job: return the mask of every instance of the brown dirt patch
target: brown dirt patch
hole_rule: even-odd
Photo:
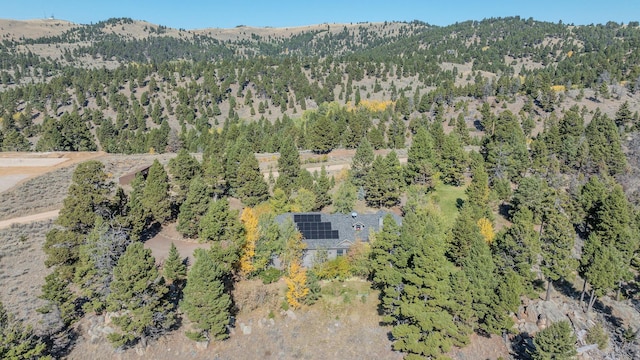
[[[176,223],[171,223],[166,225],[165,225],[159,233],[149,240],[145,242],[145,247],[152,250],[152,253],[155,258],[157,263],[162,264],[167,257],[172,243],[174,243],[182,258],[189,258],[189,264],[193,264],[194,260],[193,253],[197,248],[207,249],[211,246],[208,244],[203,244],[193,241],[185,239],[176,229]]]

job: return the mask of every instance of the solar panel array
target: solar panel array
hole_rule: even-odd
[[[338,230],[331,230],[331,222],[322,222],[320,214],[294,214],[294,221],[305,239],[339,239]]]

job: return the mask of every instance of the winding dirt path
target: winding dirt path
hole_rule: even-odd
[[[46,220],[58,218],[59,208],[58,210],[54,210],[41,213],[18,217],[0,221],[0,229],[7,228],[14,224],[24,224],[33,222]]]

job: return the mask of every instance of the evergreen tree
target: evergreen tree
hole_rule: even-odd
[[[385,323],[394,323],[393,314],[397,313],[402,285],[402,272],[406,264],[402,259],[403,250],[400,243],[400,228],[391,215],[386,215],[383,219],[383,225],[381,230],[375,236],[371,251],[371,269],[373,285],[381,291],[380,299]]]
[[[243,180],[239,184],[236,190],[237,195],[246,206],[254,206],[267,200],[269,196],[269,188],[259,168],[259,164],[253,153],[246,153],[237,171],[238,178]]]
[[[298,150],[296,149],[294,141],[292,138],[285,138],[280,148],[280,156],[278,159],[278,177],[276,183],[276,187],[282,189],[286,194],[290,194],[294,188],[300,172],[300,162]]]
[[[497,236],[495,241],[492,244],[492,250],[496,264],[500,273],[507,273],[512,272],[521,278],[521,282],[526,290],[532,290],[533,283],[536,277],[531,268],[537,263],[538,254],[540,253],[540,245],[537,231],[533,227],[533,214],[528,208],[524,208],[512,215],[512,226]]]
[[[442,174],[442,178],[443,182],[450,185],[459,186],[464,182],[464,172],[466,169],[466,155],[462,147],[462,145],[456,136],[452,135],[447,135],[444,139],[441,152],[440,159],[437,163],[439,169]]]
[[[377,156],[367,177],[367,181],[365,185],[365,199],[369,206],[380,207],[391,207],[397,205],[400,199],[402,184],[402,179],[403,171],[396,154],[393,150],[385,157]]]
[[[168,168],[172,178],[173,190],[176,195],[176,202],[179,206],[186,199],[191,181],[195,177],[202,174],[202,170],[200,165],[196,159],[188,153],[186,149],[181,149],[178,153],[176,157],[171,159],[168,164]]]
[[[237,211],[230,211],[228,199],[222,199],[211,202],[207,211],[199,225],[199,231],[198,233],[200,242],[212,242],[211,251],[216,257],[216,261],[219,261],[227,265],[229,272],[239,259],[240,248],[244,237],[244,230],[238,216]]]
[[[285,192],[279,188],[274,189],[272,198],[268,201],[274,213],[277,215],[289,212],[290,206],[288,202],[288,198]]]
[[[575,233],[572,228],[571,223],[565,216],[556,211],[552,211],[546,214],[545,226],[540,240],[541,244],[541,253],[542,259],[541,268],[542,272],[547,279],[547,288],[546,301],[550,300],[550,293],[552,285],[552,281],[556,281],[561,278],[567,278],[575,270],[577,265],[576,260],[571,257],[571,253],[573,249],[575,240]]]
[[[74,172],[67,196],[64,201],[63,207],[60,212],[56,223],[71,231],[81,234],[86,234],[90,231],[94,224],[97,213],[105,213],[108,209],[108,199],[107,197],[111,190],[112,184],[107,181],[108,176],[104,171],[104,165],[97,161],[92,160],[79,164]]]
[[[462,266],[462,263],[470,256],[471,246],[476,241],[482,241],[482,236],[478,227],[476,217],[478,216],[474,211],[474,207],[465,205],[457,216],[450,233],[449,245],[447,251],[447,255],[450,260],[451,261],[458,266]]]
[[[374,155],[373,148],[367,138],[363,137],[356,151],[352,160],[350,175],[351,175],[351,182],[357,187],[364,186],[368,174],[374,160]]]
[[[164,168],[156,158],[149,170],[143,192],[142,191],[141,203],[143,207],[147,212],[152,223],[163,223],[171,217],[171,206],[169,196],[169,187],[168,176]]]
[[[336,140],[337,138],[334,124],[328,115],[317,114],[307,127],[307,147],[316,153],[323,154],[330,152],[336,145]]]
[[[622,150],[619,134],[614,122],[606,115],[597,110],[588,126],[585,132],[588,145],[589,160],[593,171],[611,175],[616,175],[622,173],[627,165],[626,159]]]
[[[433,185],[433,181],[432,177],[435,172],[435,158],[433,140],[431,136],[424,128],[419,128],[416,134],[413,138],[412,144],[408,151],[408,156],[406,168],[405,168],[407,184],[417,184],[431,186]]]
[[[457,117],[455,125],[454,132],[458,137],[460,141],[463,145],[467,145],[469,144],[471,139],[470,137],[468,128],[465,121],[463,113],[459,113],[458,117]]]
[[[323,165],[319,176],[316,176],[316,182],[314,188],[313,188],[316,199],[316,205],[314,210],[321,210],[325,207],[331,205],[332,201],[329,191],[331,190],[331,182],[327,174],[325,166]]]
[[[43,341],[34,335],[31,327],[26,327],[11,314],[8,313],[0,301],[0,358],[14,360],[30,359],[51,360],[51,356],[46,355],[47,347]]]
[[[457,328],[450,305],[455,295],[452,291],[451,279],[455,269],[445,256],[445,244],[442,224],[435,214],[411,212],[407,214],[403,222],[400,240],[403,248],[408,249],[410,254],[402,278],[403,287],[400,294],[399,311],[395,316],[395,322],[392,334],[395,340],[392,347],[396,350],[408,353],[408,358],[429,357],[439,357],[446,353],[455,345],[461,345],[468,341],[467,336]]]
[[[141,242],[132,242],[120,258],[113,272],[113,280],[110,287],[111,291],[107,298],[107,310],[117,313],[112,322],[120,328],[120,332],[115,332],[107,336],[115,347],[130,347],[139,341],[145,346],[147,340],[156,338],[169,330],[176,323],[174,307],[167,301],[166,296],[168,289],[164,283],[158,280],[160,276],[155,265],[155,260],[149,249],[145,249]]]
[[[171,283],[182,280],[186,277],[187,271],[186,266],[177,249],[174,243],[172,242],[167,258],[164,262],[163,267],[163,276],[165,280]]]
[[[224,158],[221,153],[216,152],[203,160],[203,169],[204,179],[207,185],[211,190],[215,197],[219,197],[226,193],[228,184],[225,175],[224,163],[223,160]]]
[[[202,332],[200,336],[210,340],[222,340],[228,337],[226,326],[230,323],[231,297],[226,291],[223,280],[227,275],[226,271],[210,254],[203,250],[197,249],[194,254],[196,260],[188,275],[187,283],[184,289],[184,297],[180,304],[180,308],[188,317]]]
[[[86,308],[100,313],[105,308],[105,301],[110,289],[110,285],[113,279],[113,270],[117,263],[120,257],[125,251],[131,241],[126,231],[118,226],[114,226],[99,217],[96,220],[96,224],[93,229],[88,235],[84,244],[80,246],[79,257],[79,262],[75,272],[75,278],[74,282],[80,287],[84,296],[87,300]]]
[[[334,210],[336,213],[349,214],[352,212],[355,207],[356,201],[357,200],[356,187],[352,183],[348,181],[344,181],[338,188],[334,196],[333,202],[334,206]]]
[[[465,192],[467,196],[467,202],[477,215],[477,219],[482,218],[480,217],[492,218],[491,211],[489,207],[489,199],[490,193],[488,175],[483,165],[484,164],[478,164],[473,169],[472,176],[472,180]]]
[[[208,209],[211,198],[211,190],[200,176],[198,176],[192,179],[186,199],[180,207],[176,229],[179,232],[184,236],[191,238],[195,237],[198,232],[198,227],[202,218]]]
[[[619,108],[616,113],[615,116],[615,120],[614,118],[615,123],[618,128],[623,128],[629,124],[632,120],[633,118],[629,105],[628,101],[625,101]]]
[[[529,166],[529,159],[525,136],[519,123],[516,116],[507,109],[499,115],[495,122],[491,135],[486,138],[483,146],[483,150],[491,177],[499,179],[508,178],[513,179],[522,175]]]
[[[577,354],[576,347],[577,338],[574,334],[568,321],[560,321],[550,325],[549,327],[541,331],[535,336],[533,341],[535,348],[531,356],[535,360],[568,360],[575,359]]]

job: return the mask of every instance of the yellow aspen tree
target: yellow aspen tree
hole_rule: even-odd
[[[491,244],[495,237],[495,233],[493,227],[493,225],[491,221],[485,218],[482,218],[478,220],[477,224],[480,230],[480,232],[484,238],[487,244]]]
[[[259,236],[258,229],[258,219],[252,208],[248,207],[243,210],[241,217],[241,220],[245,228],[245,241],[243,246],[239,263],[239,270],[241,276],[245,277],[253,271],[254,271],[253,259],[255,255],[256,246],[256,242]]]
[[[286,295],[287,301],[290,306],[295,309],[299,308],[301,305],[301,301],[309,294],[309,289],[306,285],[307,280],[306,269],[300,265],[299,261],[294,261],[289,268],[289,274],[285,278],[288,289]]]

